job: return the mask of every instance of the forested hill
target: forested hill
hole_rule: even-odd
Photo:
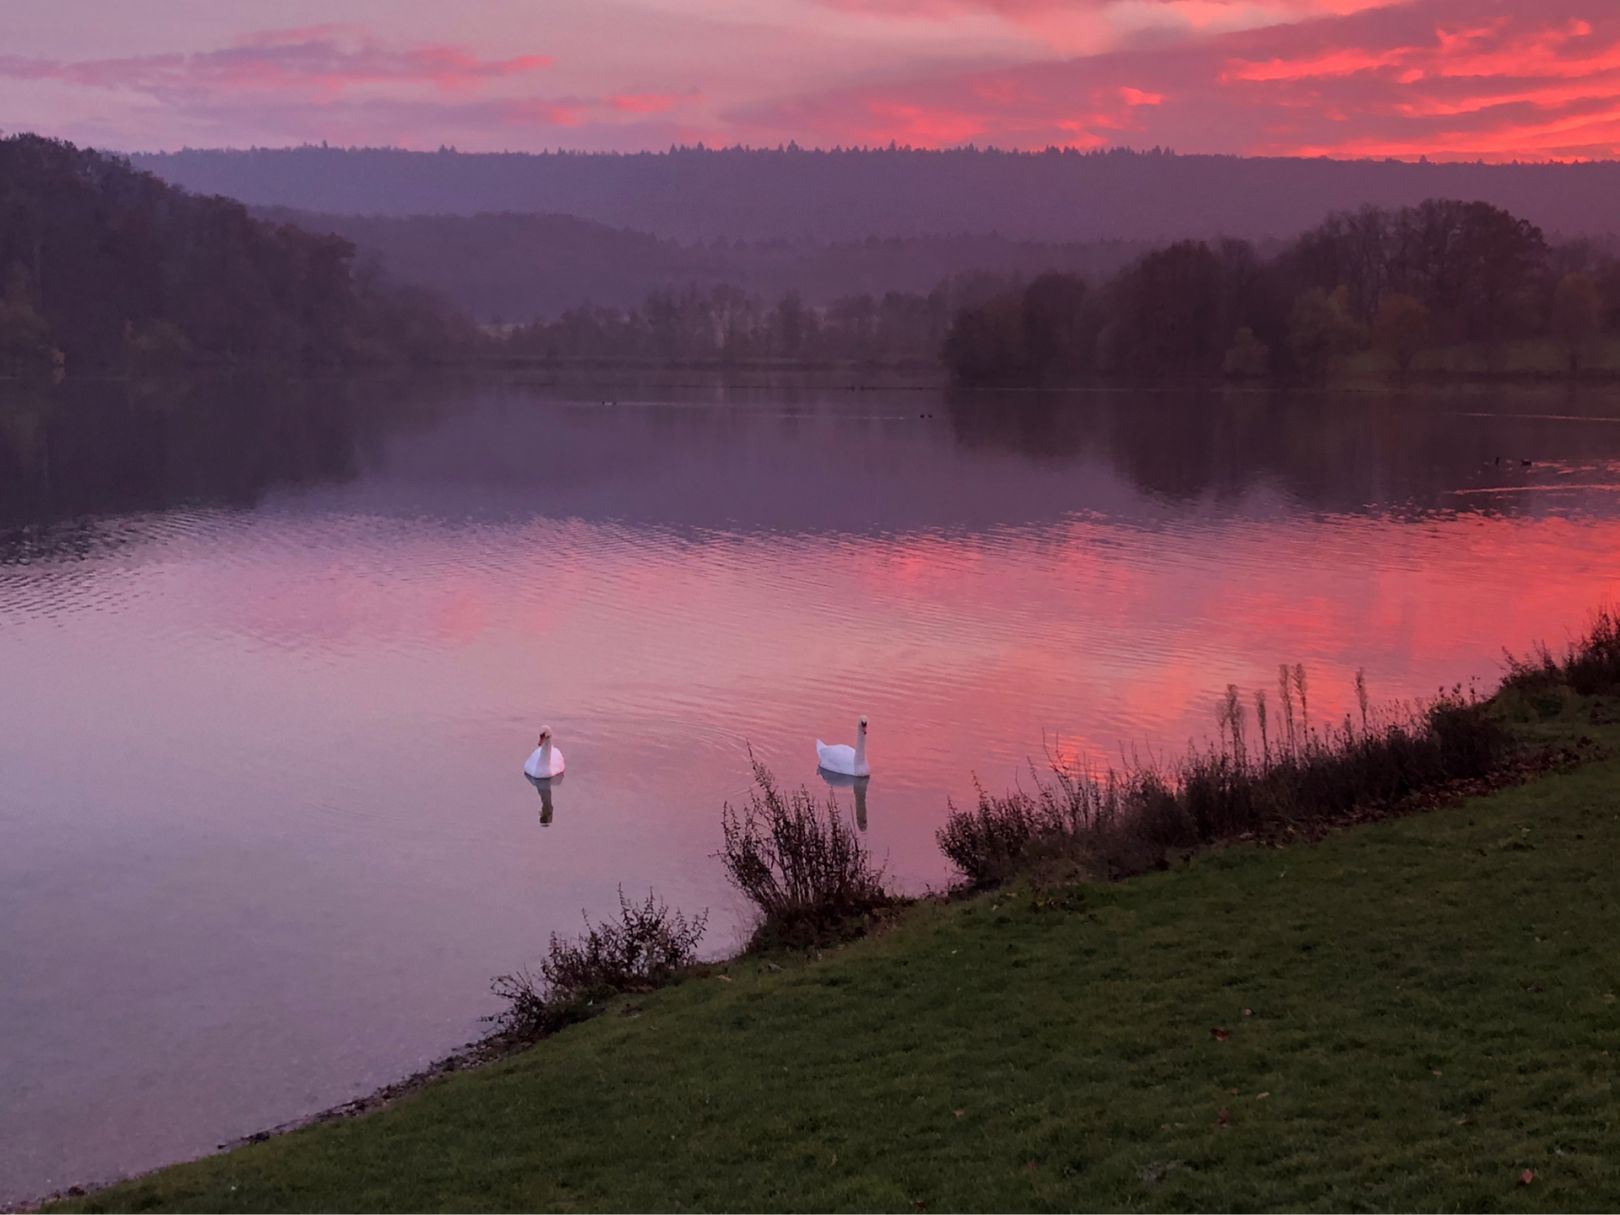
[[[231,196],[253,205],[363,214],[470,214],[501,211],[561,213],[683,240],[857,239],[989,232],[1026,240],[1153,240],[1224,235],[1252,239],[1295,236],[1329,213],[1370,203],[1392,208],[1439,196],[1487,201],[1553,232],[1598,235],[1615,230],[1620,212],[1620,163],[1501,165],[1245,158],[1129,151],[1020,153],[961,150],[685,150],[636,154],[470,154],[309,146],[284,150],[195,151],[137,156],[134,163],[188,189]]]
[[[552,317],[582,305],[615,308],[637,306],[655,291],[726,286],[774,300],[792,292],[814,307],[852,296],[927,292],[951,276],[981,273],[1022,278],[1053,270],[1101,279],[1153,248],[1147,243],[1112,241],[1054,243],[1010,240],[995,235],[870,239],[859,241],[726,241],[684,242],[561,215],[391,216],[329,215],[274,208],[258,211],[264,218],[310,231],[337,234],[378,259],[397,277],[435,289],[478,320],[520,322]]]
[[[354,245],[343,239],[255,219],[238,201],[191,195],[117,158],[31,134],[0,139],[0,372],[63,369],[75,373],[207,363],[274,363],[297,367],[334,366],[359,362],[433,359],[451,352],[469,337],[467,324],[418,288],[389,285],[375,268],[356,264]]]

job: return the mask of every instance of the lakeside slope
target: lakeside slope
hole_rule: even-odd
[[[1068,1208],[1595,1209],[1620,1206],[1620,1121],[1616,1117],[1620,912],[1620,758],[1604,758],[1490,795],[1279,850],[1239,846],[1211,852],[1176,870],[1109,886],[1013,887],[960,902],[919,904],[887,932],[818,958],[743,958],[666,991],[635,998],[493,1067],[447,1078],[373,1116],[319,1126],[103,1190],[62,1209],[1064,1209]],[[1571,722],[1615,754],[1620,727]]]

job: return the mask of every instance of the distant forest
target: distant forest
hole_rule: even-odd
[[[496,341],[502,355],[546,361],[568,361],[737,364],[746,362],[897,364],[937,366],[949,325],[958,311],[1008,292],[1012,279],[988,274],[952,276],[928,292],[859,293],[816,307],[791,290],[774,300],[727,285],[654,290],[638,305],[629,308],[577,307],[550,319],[509,327]]]
[[[842,297],[928,291],[948,276],[983,271],[1026,277],[1052,270],[1103,278],[1153,248],[1152,241],[1018,242],[994,235],[865,239],[839,242],[800,240],[685,242],[563,215],[515,214],[386,216],[334,215],[267,207],[256,213],[273,222],[343,237],[402,279],[434,289],[479,321],[507,323],[554,317],[579,306],[624,308],[639,304],[654,292],[727,287],[774,299],[794,291],[810,306],[829,305]]]
[[[1291,239],[1020,241],[1003,235],[679,240],[558,214],[366,217],[251,210],[234,199],[194,196],[114,157],[25,134],[0,140],[0,373],[146,371],[201,365],[265,364],[303,370],[365,364],[493,359],[548,362],[940,364],[961,382],[1039,382],[1092,374],[1317,375],[1361,358],[1363,370],[1505,370],[1508,345],[1532,338],[1553,370],[1612,369],[1620,324],[1620,266],[1613,237],[1549,240],[1540,224],[1488,201],[1438,200],[1334,210]],[[524,165],[614,164],[626,173],[730,167],[740,182],[763,165],[958,166],[971,180],[987,164],[1013,172],[1180,165],[1181,157],[797,152],[519,158]],[[341,180],[349,165],[421,165],[407,154],[303,151],[243,154],[228,163],[326,166]],[[1189,164],[1267,170],[1306,162],[1240,162],[1201,157]],[[467,171],[473,186],[485,157],[428,158]],[[1591,182],[1620,166],[1593,165]],[[1470,365],[1438,355],[1465,350]]]
[[[794,290],[770,297],[728,285],[655,289],[634,307],[578,306],[549,319],[504,328],[495,340],[507,356],[550,361],[742,363],[756,361],[938,365],[940,358],[956,380],[970,383],[1057,382],[1093,374],[1212,376],[1322,375],[1364,355],[1361,371],[1577,371],[1615,367],[1608,340],[1620,334],[1620,267],[1611,241],[1549,241],[1538,227],[1488,203],[1430,199],[1414,207],[1337,212],[1293,241],[1261,246],[1237,239],[1162,244],[1108,274],[966,272],[947,276],[927,291],[859,292],[816,306]],[[1538,364],[1510,366],[1509,345],[1531,339]]]
[[[91,372],[204,364],[271,363],[300,368],[333,367],[366,362],[426,361],[455,355],[473,338],[471,326],[420,288],[390,284],[376,264],[357,264],[351,242],[253,218],[237,201],[192,196],[116,158],[36,135],[0,138],[0,372]]]
[[[1027,381],[1089,373],[1171,373],[1257,377],[1281,371],[1315,376],[1370,350],[1390,369],[1407,371],[1440,348],[1470,347],[1499,370],[1508,342],[1535,338],[1556,350],[1564,370],[1582,370],[1620,326],[1620,261],[1598,244],[1583,240],[1550,244],[1539,227],[1489,203],[1433,199],[1412,207],[1337,212],[1268,259],[1245,241],[1180,241],[1156,250],[1098,286],[1072,275],[1048,274],[957,310],[944,342],[944,359],[953,376],[964,382]]]
[[[281,206],[338,214],[397,215],[515,212],[565,214],[681,240],[806,240],[842,242],[881,238],[996,233],[1013,240],[1061,241],[1294,237],[1332,211],[1369,204],[1393,209],[1440,197],[1486,201],[1525,217],[1545,231],[1573,235],[1613,232],[1620,212],[1620,163],[1492,165],[1233,157],[1124,151],[1022,153],[966,150],[673,150],[663,153],[476,154],[310,146],[290,149],[194,150],[134,157],[136,165],[195,192],[229,195],[253,206]]]

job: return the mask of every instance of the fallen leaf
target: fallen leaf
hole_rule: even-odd
[[[1536,1174],[1532,1169],[1526,1168],[1519,1175],[1518,1181],[1522,1185],[1529,1185],[1536,1179]]]
[[[1438,1078],[1442,1076],[1442,1071],[1439,1069],[1431,1069],[1433,1075]]]
[[[1221,1107],[1217,1113],[1217,1121],[1219,1126],[1225,1126],[1229,1124],[1230,1114],[1229,1108]]]
[[[1230,1039],[1231,1035],[1231,1030],[1223,1027],[1212,1027],[1210,1031],[1211,1037],[1217,1041],[1226,1041]]]
[[[729,983],[733,981],[729,975],[724,974],[720,974],[715,977],[720,981]]]
[[[1253,1009],[1249,1007],[1244,1007],[1242,1010],[1242,1016],[1246,1017],[1252,1017],[1254,1013]]]
[[[1614,993],[1605,993],[1602,998],[1603,1003],[1608,1004],[1615,1004],[1617,998]]]
[[[965,1116],[966,1110],[962,1108],[956,1108],[954,1112],[955,1117],[959,1119]]]
[[[1269,1091],[1262,1091],[1256,1095],[1256,1100],[1261,1100],[1268,1099],[1271,1095]]]

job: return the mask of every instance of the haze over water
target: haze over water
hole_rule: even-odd
[[[686,910],[712,909],[710,950],[733,948],[744,920],[714,861],[721,803],[746,795],[749,746],[787,782],[815,781],[813,740],[852,741],[857,714],[872,719],[866,841],[910,891],[950,879],[932,838],[948,804],[1017,781],[1031,756],[1174,752],[1209,734],[1224,686],[1273,688],[1277,662],[1304,662],[1316,721],[1344,713],[1358,666],[1381,701],[1500,673],[1502,648],[1563,639],[1620,586],[1620,401],[1615,394],[1505,389],[1329,396],[1118,389],[1059,396],[615,382],[573,387],[356,383],[147,389],[81,384],[71,398],[0,389],[0,1202],[155,1165],[342,1101],[414,1069],[477,1034],[491,975],[535,962],[548,937],[651,887]],[[549,825],[520,765],[546,723],[569,760]]]

